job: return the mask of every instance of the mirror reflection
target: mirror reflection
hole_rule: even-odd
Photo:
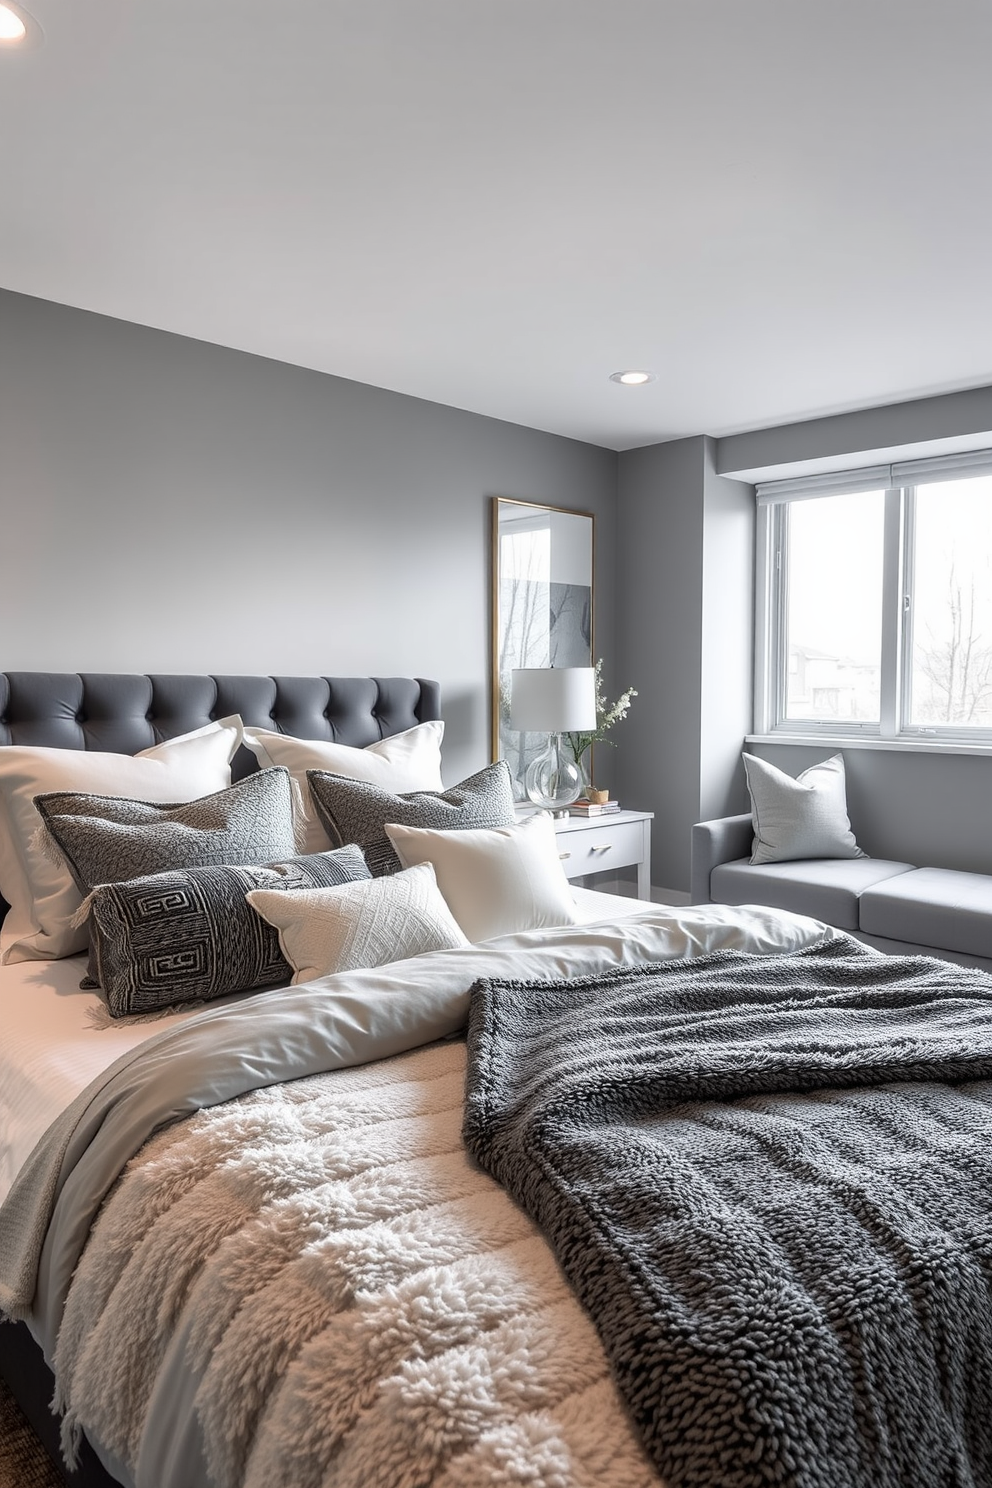
[[[520,732],[509,727],[513,668],[590,667],[593,656],[593,580],[594,518],[589,514],[495,497],[493,509],[493,757],[508,760],[517,796],[523,798],[522,781],[531,760],[548,745],[546,735]]]

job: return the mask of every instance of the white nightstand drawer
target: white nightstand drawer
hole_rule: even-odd
[[[598,820],[595,825],[583,825],[558,834],[558,847],[564,870],[568,878],[576,878],[590,873],[606,871],[640,864],[644,857],[645,832],[642,822],[626,822],[606,823]]]
[[[628,810],[615,813],[586,819],[574,815],[555,819],[554,826],[563,869],[568,879],[581,879],[587,876],[632,867],[636,868],[637,897],[650,900],[651,823],[654,813]],[[533,810],[521,802],[517,809],[518,820],[524,820]]]

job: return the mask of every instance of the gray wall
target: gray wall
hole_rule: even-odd
[[[992,873],[992,759],[965,755],[929,755],[912,751],[841,749],[845,757],[849,815],[860,847],[871,856],[932,866]],[[751,751],[795,776],[811,765],[839,751],[836,747],[768,744],[753,745]]]
[[[743,809],[745,798],[740,752],[751,718],[754,503],[750,487],[715,474],[713,441],[701,436],[633,451],[620,456],[618,491],[618,560],[617,635],[622,679],[640,690],[629,718],[617,732],[618,747],[612,765],[622,803],[653,811],[653,883],[683,892],[689,888],[690,828],[701,817]]]
[[[641,692],[612,749],[598,750],[596,775],[628,804],[655,811],[654,882],[676,890],[688,888],[689,828],[694,820],[745,808],[739,753],[750,718],[753,504],[749,489],[725,472],[876,454],[940,440],[975,443],[992,420],[989,389],[713,441],[702,436],[616,455],[595,447],[23,296],[0,292],[0,624],[4,669],[416,673],[441,680],[448,727],[444,775],[456,781],[489,758],[489,502],[497,494],[593,511],[597,516],[596,635],[610,696],[631,683]],[[854,821],[868,852],[949,866],[990,867],[992,758],[848,751]],[[830,751],[814,745],[759,750],[796,772]]]
[[[617,455],[603,449],[188,339],[0,290],[0,515],[3,535],[0,617],[4,669],[421,675],[440,680],[447,726],[444,777],[453,782],[489,760],[489,498],[501,495],[593,511],[597,516],[596,646],[612,671],[614,643],[615,491]]]
[[[652,835],[652,883],[669,888],[687,888],[687,838],[699,789],[698,727],[701,703],[701,621],[702,507],[699,498],[701,440],[686,439],[622,454],[618,490],[618,570],[624,577],[617,596],[617,636],[623,687],[633,683],[639,694],[626,721],[616,730],[617,749],[597,751],[596,782],[611,784],[623,804],[655,812]]]
[[[715,441],[706,439],[703,452],[703,506],[704,514],[701,709],[699,731],[700,768],[699,821],[736,812],[747,806],[746,784],[741,754],[741,730],[750,728],[753,711],[755,499],[752,486],[720,477],[715,470]]]
[[[717,442],[716,467],[721,474],[739,474],[751,479],[773,479],[810,469],[845,468],[945,452],[988,447],[992,441],[992,387],[981,387],[941,396],[928,397],[727,436]]]

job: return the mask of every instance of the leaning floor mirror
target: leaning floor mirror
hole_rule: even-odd
[[[593,605],[594,517],[590,514],[503,498],[494,498],[492,517],[492,757],[508,760],[516,797],[524,799],[524,781],[528,767],[548,745],[547,734],[517,730],[512,725],[511,703],[514,669],[589,668],[593,663]]]

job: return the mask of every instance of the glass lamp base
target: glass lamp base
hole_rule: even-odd
[[[562,752],[559,735],[552,735],[546,750],[532,761],[525,774],[524,783],[528,798],[536,805],[546,810],[556,811],[563,810],[578,798],[582,788],[582,780],[578,767],[568,755]]]

